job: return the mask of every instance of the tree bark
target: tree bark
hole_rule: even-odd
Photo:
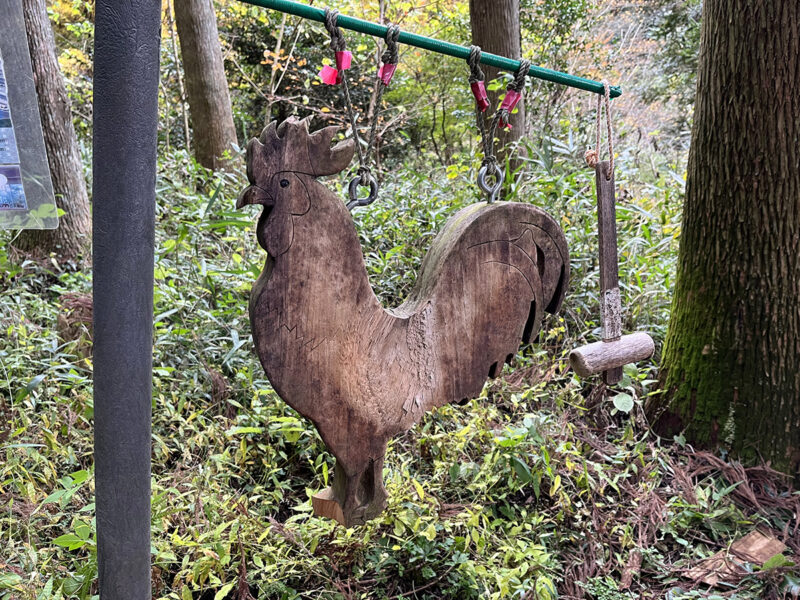
[[[800,154],[797,149],[800,132],[800,4],[795,0],[705,0],[696,104],[688,171],[676,290],[660,375],[665,396],[648,407],[660,433],[671,434],[683,431],[688,442],[705,447],[727,443],[741,458],[765,457],[782,470],[797,474],[800,461]]]
[[[62,259],[75,259],[88,247],[91,237],[91,221],[88,197],[82,164],[71,114],[70,103],[57,59],[54,35],[48,17],[45,0],[23,0],[23,11],[44,139],[57,207],[63,211],[56,230],[25,230],[14,240],[14,246],[22,251],[43,254],[54,253]]]
[[[470,0],[469,5],[472,36],[472,43],[481,47],[482,51],[488,52],[518,60],[521,56],[520,0]],[[517,106],[517,112],[511,115],[510,121],[512,128],[498,133],[499,144],[497,156],[503,162],[508,153],[501,149],[520,139],[525,134],[525,110],[524,103],[522,100]],[[500,96],[505,93],[505,85],[496,91],[488,91],[491,115],[498,106]],[[487,84],[498,76],[500,70],[484,65],[480,65],[486,77]]]
[[[167,24],[178,86],[181,105],[181,110],[185,142],[187,151],[191,151],[191,141],[189,117],[186,105],[186,95],[178,52],[176,41],[175,23],[173,17],[173,2],[168,0],[166,8],[167,18]]]
[[[174,3],[175,17],[179,38],[194,140],[194,153],[198,162],[206,168],[215,169],[226,168],[227,162],[222,155],[227,151],[232,153],[232,146],[237,140],[216,21],[213,0],[179,0]]]

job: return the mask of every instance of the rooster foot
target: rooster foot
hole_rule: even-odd
[[[386,507],[387,494],[382,480],[383,456],[378,459],[370,459],[367,468],[350,476],[338,458],[335,470],[333,486],[326,488],[311,498],[315,515],[331,518],[347,527],[361,525],[379,515]]]

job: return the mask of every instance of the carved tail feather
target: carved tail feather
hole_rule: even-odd
[[[435,364],[431,370],[438,375],[437,389],[430,392],[427,404],[436,406],[473,397],[480,393],[486,378],[498,375],[504,362],[510,362],[522,343],[527,343],[537,334],[545,312],[557,312],[565,295],[569,274],[569,260],[565,236],[558,225],[547,213],[532,205],[500,202],[491,205],[479,204],[467,207],[449,219],[435,240],[424,262],[414,292],[400,310],[421,315],[422,306],[432,307],[432,314],[427,316]],[[411,327],[416,317],[411,316]]]

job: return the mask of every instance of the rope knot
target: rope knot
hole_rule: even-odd
[[[470,54],[467,62],[470,68],[470,72],[469,83],[471,84],[480,81],[484,81],[485,76],[480,66],[480,59],[482,52],[480,47],[476,45],[472,45],[470,48]]]
[[[326,8],[325,11],[325,16],[324,25],[329,34],[331,39],[330,46],[334,52],[340,52],[346,50],[346,41],[341,31],[337,26],[339,10]]]
[[[516,72],[512,81],[507,87],[507,91],[513,91],[521,93],[524,88],[532,61],[522,58],[520,60],[520,65]]]
[[[396,64],[399,59],[399,54],[397,41],[400,33],[400,29],[397,25],[389,24],[385,38],[387,46],[381,57],[381,61],[385,64]]]
[[[614,156],[613,139],[612,122],[610,110],[610,89],[607,82],[603,79],[603,93],[597,95],[596,135],[595,148],[587,150],[584,155],[587,164],[592,168],[596,168],[600,161],[599,153],[600,153],[602,113],[603,106],[605,108],[607,136],[608,137],[609,167],[606,178],[610,180],[614,170]]]

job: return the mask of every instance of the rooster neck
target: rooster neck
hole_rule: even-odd
[[[309,208],[303,215],[292,214],[285,217],[291,220],[291,240],[285,252],[275,257],[270,257],[252,293],[251,308],[261,305],[257,312],[270,315],[273,327],[291,330],[298,328],[304,338],[321,339],[332,333],[331,328],[344,322],[374,318],[376,311],[384,312],[369,282],[360,242],[351,215],[340,198],[309,175],[301,175],[309,200]],[[276,218],[277,207],[267,220]]]

